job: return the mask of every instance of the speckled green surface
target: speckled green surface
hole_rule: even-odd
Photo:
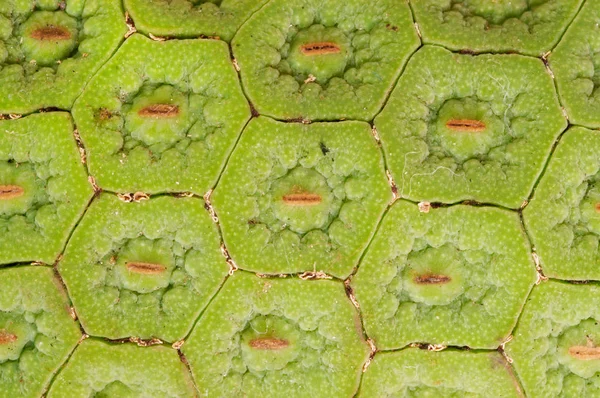
[[[185,366],[179,359],[175,351],[161,346],[139,347],[127,344],[113,344],[93,339],[89,339],[81,343],[64,369],[53,384],[48,394],[48,398],[68,398],[101,397],[111,398],[156,397],[174,398],[195,397],[195,391],[190,375]]]
[[[89,169],[101,187],[118,192],[140,192],[152,193],[188,191],[203,195],[215,183],[228,155],[247,120],[250,116],[250,109],[244,98],[225,44],[214,40],[194,40],[155,42],[141,35],[134,35],[121,47],[117,53],[90,82],[85,92],[74,106],[73,113],[84,144],[88,150]],[[140,112],[152,105],[176,106],[179,112],[173,117],[160,118],[140,116]]]
[[[357,391],[361,366],[368,357],[369,349],[363,338],[358,314],[345,296],[343,285],[332,281],[303,281],[297,278],[281,279],[259,278],[246,272],[239,272],[227,281],[223,289],[201,317],[182,349],[188,360],[201,396],[218,397],[248,396],[253,397],[307,397],[316,396],[349,397]],[[286,341],[287,345],[277,348],[255,348],[253,342],[260,338]]]
[[[0,398],[39,397],[46,389],[55,373],[64,362],[75,347],[81,335],[78,325],[70,316],[68,310],[68,297],[50,267],[39,266],[27,266],[0,270],[0,278],[2,286],[0,290]]]
[[[67,110],[71,108],[75,99],[80,95],[88,81],[102,64],[108,59],[121,43],[126,30],[121,2],[117,0],[3,0],[0,4],[0,113],[28,113],[41,108],[54,107]],[[45,27],[59,27],[68,29],[70,38],[66,40],[35,39],[31,37],[34,31]]]
[[[514,398],[523,396],[520,387],[509,366],[498,352],[474,352],[451,350],[440,352],[433,352],[417,348],[409,348],[398,352],[377,354],[364,376],[359,396],[364,398],[423,397],[457,398],[462,397],[474,398],[479,397]]]
[[[92,195],[92,189],[88,182],[73,135],[73,127],[71,117],[66,113],[35,114],[18,120],[0,120],[0,186],[20,186],[23,190],[22,196],[0,199],[0,265],[17,262],[38,261],[52,264],[61,252],[73,228],[84,211]]]
[[[361,122],[348,122],[336,124],[317,123],[309,125],[280,123],[267,118],[259,118],[251,122],[240,141],[211,199],[219,216],[225,242],[232,257],[244,269],[265,273],[285,273],[305,271],[323,271],[341,277],[347,276],[356,264],[391,196],[383,168],[383,160],[371,135],[369,125]],[[321,202],[315,205],[294,206],[285,203],[283,197],[296,191],[319,195]]]

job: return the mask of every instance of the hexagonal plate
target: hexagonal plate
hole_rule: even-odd
[[[232,41],[232,48],[241,70],[242,81],[250,99],[261,114],[280,119],[336,120],[347,119],[371,120],[381,108],[392,86],[409,56],[420,44],[407,3],[402,1],[386,0],[371,2],[364,0],[341,1],[335,0],[275,0],[268,3],[245,23]]]
[[[262,117],[252,121],[244,132],[212,197],[212,202],[220,220],[225,243],[231,256],[241,268],[262,273],[288,273],[306,271],[323,271],[341,277],[347,276],[355,265],[374,232],[375,227],[391,197],[391,190],[386,180],[382,158],[368,124],[361,122],[315,123],[309,125],[285,123]]]
[[[139,203],[120,202],[115,196],[104,194],[93,203],[71,238],[63,259],[59,264],[59,271],[64,279],[82,324],[88,334],[116,339],[136,336],[144,339],[157,338],[172,342],[181,339],[188,333],[199,314],[219,288],[229,269],[220,251],[220,239],[216,227],[203,207],[203,202],[195,198],[158,197]]]
[[[369,349],[362,336],[358,314],[345,295],[343,283],[325,280],[305,281],[296,278],[282,279],[259,278],[239,270],[226,283],[222,290],[201,317],[182,349],[188,360],[201,395],[210,396],[322,396],[324,392],[333,397],[348,397],[353,395],[358,388],[362,365],[368,357]]]
[[[48,398],[64,398],[93,396],[98,397],[196,397],[196,391],[186,366],[180,360],[175,350],[162,346],[140,347],[130,344],[114,344],[92,339],[88,339],[81,343],[65,367],[57,377],[48,394]]]
[[[598,253],[598,245],[600,241],[600,132],[577,127],[566,132],[559,143],[537,188],[533,198],[523,212],[525,225],[540,258],[545,275],[558,278],[579,280],[600,279],[600,259]]]
[[[417,348],[410,348],[398,352],[386,353],[377,353],[363,377],[359,397],[496,397],[523,397],[520,387],[508,363],[498,352],[473,352],[448,349],[441,352],[433,352]]]
[[[583,0],[542,0],[533,2],[524,0],[495,0],[491,2],[486,0],[451,0],[447,1],[431,0],[415,0],[410,2],[425,43],[440,44],[452,50],[464,50],[476,52],[516,52],[536,56],[540,56],[551,49],[560,40],[563,33],[578,11]]]
[[[211,40],[191,40],[158,42],[134,34],[92,80],[73,108],[73,114],[87,150],[90,171],[95,177],[100,187],[117,192],[140,192],[152,193],[189,191],[202,195],[214,185],[228,155],[250,115],[250,109],[243,95],[225,43]]]
[[[352,282],[360,306],[367,335],[374,339],[379,349],[397,349],[412,343],[425,343],[493,349],[498,347],[510,334],[530,289],[536,280],[535,268],[529,253],[530,248],[520,224],[518,214],[492,207],[476,207],[459,205],[443,208],[432,209],[427,213],[419,212],[417,205],[402,201],[395,203],[385,217]]]
[[[62,109],[70,109],[88,81],[113,53],[123,40],[123,36],[127,30],[120,0],[51,0],[43,1],[13,0],[0,3],[0,113],[28,113],[40,108],[55,107]]]
[[[465,200],[493,203],[517,209],[528,197],[551,149],[554,141],[567,124],[562,114],[550,75],[546,72],[542,61],[518,55],[485,55],[475,56],[454,54],[439,47],[427,46],[418,51],[410,60],[386,107],[375,121],[385,151],[386,159],[402,197],[417,201],[441,202],[452,203]]]
[[[70,116],[66,113],[43,113],[16,120],[0,121],[0,265],[16,262],[39,261],[52,264],[62,250],[72,230],[84,211],[93,193],[93,189],[87,180],[87,175],[80,159],[80,155],[73,136],[73,128]]]
[[[69,303],[60,283],[55,277],[52,268],[27,266],[0,270],[2,282],[0,294],[0,394],[4,397],[39,397],[46,389],[52,378],[75,347],[81,335],[78,325],[69,314]]]
[[[600,395],[600,388],[597,381],[600,364],[600,289],[598,285],[577,285],[555,281],[549,281],[535,287],[524,309],[514,334],[514,339],[506,345],[506,352],[514,360],[513,364],[526,392],[529,396],[596,397]]]

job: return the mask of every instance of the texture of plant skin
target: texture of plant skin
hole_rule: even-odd
[[[369,349],[363,338],[357,311],[345,296],[343,284],[328,280],[307,281],[296,278],[261,278],[239,270],[225,284],[223,289],[203,314],[182,349],[188,360],[201,396],[216,397],[249,396],[253,397],[314,396],[349,397],[357,392],[362,366],[368,357]]]

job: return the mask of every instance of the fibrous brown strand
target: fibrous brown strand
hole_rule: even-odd
[[[340,48],[335,42],[319,42],[315,43],[308,43],[301,46],[301,51],[303,54],[308,56],[317,55],[333,54],[338,53],[342,50]]]
[[[451,281],[450,277],[443,275],[427,274],[425,275],[421,275],[417,276],[414,278],[414,282],[418,284],[428,285],[433,284],[443,284],[447,283]]]
[[[154,274],[159,274],[165,271],[166,267],[160,264],[149,263],[143,262],[126,262],[126,266],[129,271],[141,274],[153,275]]]
[[[143,108],[138,111],[138,115],[143,117],[156,118],[171,118],[176,117],[179,113],[179,106],[175,105],[167,104],[154,104]]]
[[[249,345],[253,348],[261,350],[277,350],[285,348],[290,345],[287,340],[275,338],[266,337],[264,338],[257,338],[250,341]]]
[[[24,189],[21,187],[17,185],[0,185],[0,200],[5,199],[10,199],[22,196],[24,193]]]
[[[294,193],[292,194],[284,195],[282,199],[287,205],[298,206],[306,206],[315,205],[319,204],[322,200],[321,196],[317,194],[307,193]]]
[[[467,119],[453,119],[446,122],[446,127],[455,131],[476,132],[480,132],[485,131],[486,127],[485,123],[481,121],[477,120]]]
[[[568,349],[570,355],[575,358],[581,360],[593,360],[600,359],[600,347],[580,346],[573,346]]]
[[[63,27],[57,26],[49,25],[44,27],[36,29],[31,34],[31,38],[38,40],[44,41],[67,40],[71,39],[71,34],[69,30]]]

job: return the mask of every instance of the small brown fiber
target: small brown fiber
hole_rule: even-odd
[[[449,283],[452,279],[450,277],[443,275],[427,274],[425,275],[420,275],[415,277],[414,280],[415,283],[423,285],[437,285]]]
[[[594,207],[596,212],[600,213],[600,202],[596,203]]]
[[[63,27],[51,25],[50,25],[34,30],[31,34],[31,38],[42,41],[48,41],[67,40],[71,39],[71,34],[69,30]]]
[[[260,350],[279,350],[285,348],[289,346],[289,342],[287,340],[274,338],[264,337],[266,338],[257,338],[250,341],[249,344],[251,347]]]
[[[446,126],[450,130],[466,132],[482,132],[486,130],[486,125],[482,121],[469,119],[454,119],[447,121]]]
[[[0,345],[4,345],[9,344],[16,341],[18,338],[18,336],[5,330],[0,330]]]
[[[300,49],[303,54],[308,56],[321,55],[334,54],[342,52],[340,48],[336,43],[332,42],[318,42],[316,43],[309,43],[302,45]]]
[[[167,104],[154,104],[143,108],[138,111],[138,115],[148,118],[154,118],[158,119],[163,118],[173,118],[179,116],[179,106],[175,105]]]
[[[166,267],[160,264],[149,263],[143,262],[127,262],[126,265],[127,269],[131,272],[148,275],[154,275],[162,273],[166,270]]]
[[[582,360],[593,360],[600,359],[600,347],[580,346],[571,346],[568,351],[571,356],[577,359]]]
[[[292,194],[284,195],[282,199],[285,204],[292,206],[311,206],[318,205],[322,200],[321,196],[317,194],[307,193],[294,193]]]
[[[24,189],[21,187],[17,185],[0,185],[0,200],[4,200],[16,198],[22,196],[24,193]]]

